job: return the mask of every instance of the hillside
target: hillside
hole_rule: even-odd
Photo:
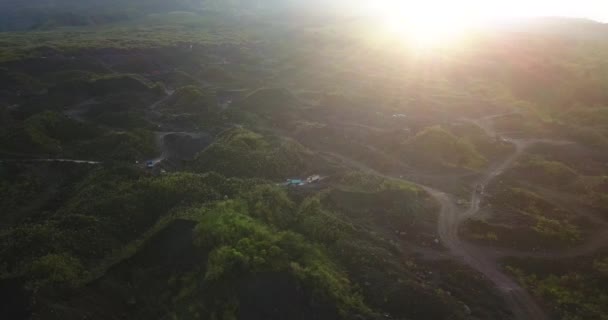
[[[438,127],[430,127],[417,134],[403,143],[403,157],[411,159],[419,164],[434,165],[475,169],[482,167],[486,164],[487,160],[480,154],[470,142],[460,139],[452,134]]]
[[[288,0],[261,1],[115,0],[106,1],[0,1],[0,314],[8,319],[203,319],[276,320],[287,319],[504,320],[603,319],[608,233],[608,111],[608,47],[603,24],[573,19],[534,19],[471,31],[456,47],[427,41],[415,46],[405,44],[408,37],[371,18],[349,17],[336,2]]]
[[[3,18],[0,24],[0,31],[15,31],[45,29],[60,27],[76,27],[101,25],[140,17],[146,14],[194,9],[200,6],[197,1],[185,0],[172,0],[168,1],[160,0],[130,0],[126,1],[118,0],[113,0],[100,2],[87,0],[83,1],[65,0],[52,1],[42,0],[30,0],[16,1],[8,0],[0,3],[0,8]]]

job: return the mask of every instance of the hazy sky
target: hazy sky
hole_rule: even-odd
[[[406,11],[414,15],[421,14],[425,15],[436,14],[440,16],[446,16],[451,14],[480,16],[485,18],[492,17],[550,16],[562,16],[587,18],[604,22],[608,22],[608,0],[419,0],[413,1],[401,0],[338,0],[345,4],[349,3],[351,7],[355,3],[371,12],[375,10],[382,9]]]

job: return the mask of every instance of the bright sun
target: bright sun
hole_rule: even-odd
[[[411,45],[419,49],[431,49],[443,47],[450,45],[457,41],[466,31],[465,25],[457,24],[449,22],[432,19],[426,19],[422,17],[415,19],[399,17],[387,17],[385,22],[390,32],[394,33],[405,40]]]
[[[435,49],[452,45],[465,35],[476,19],[470,11],[454,5],[449,5],[449,2],[441,1],[441,7],[437,6],[437,1],[428,0],[421,3],[417,1],[397,1],[385,0],[387,1],[377,1],[374,9],[389,31],[406,40],[408,44],[419,50],[426,50]]]

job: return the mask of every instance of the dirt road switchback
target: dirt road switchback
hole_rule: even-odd
[[[465,263],[482,274],[495,285],[503,295],[506,302],[512,311],[516,319],[521,320],[543,320],[547,318],[541,308],[537,305],[532,297],[514,280],[502,272],[494,260],[486,255],[484,251],[478,250],[474,247],[468,245],[461,240],[458,235],[458,228],[461,222],[464,221],[464,215],[459,210],[452,198],[448,195],[440,191],[427,187],[423,187],[431,196],[437,200],[441,207],[438,225],[438,233],[442,243],[448,248],[452,255],[460,259]],[[472,204],[468,211],[473,210],[477,205]]]

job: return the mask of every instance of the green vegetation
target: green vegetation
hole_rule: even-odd
[[[593,127],[601,129],[606,133],[606,128],[608,121],[608,108],[588,108],[584,109],[580,109],[567,113],[563,116],[564,120],[582,126]]]
[[[1,163],[0,168],[0,209],[3,213],[0,217],[0,225],[11,226],[29,221],[35,221],[47,215],[49,211],[55,210],[61,203],[65,194],[74,188],[75,184],[81,180],[92,169],[90,165],[80,165],[61,163]]]
[[[492,194],[489,200],[494,211],[500,214],[485,220],[476,219],[468,221],[462,234],[474,240],[489,240],[497,245],[521,248],[537,247],[554,248],[579,243],[583,237],[583,230],[573,214],[567,210],[549,202],[533,192],[519,188],[503,188]]]
[[[102,129],[70,119],[58,112],[46,111],[34,115],[28,118],[20,124],[9,126],[6,132],[0,138],[2,145],[2,151],[7,153],[30,154],[44,158],[49,156],[70,158],[81,157],[86,159],[99,160],[111,159],[116,160],[126,160],[130,161],[153,156],[158,153],[153,133],[145,129],[135,129],[119,133],[106,131]]]
[[[79,260],[68,255],[62,254],[50,254],[37,259],[32,263],[31,268],[28,272],[35,279],[41,279],[32,284],[36,287],[46,286],[50,284],[63,284],[71,286],[75,286],[78,280],[82,278],[83,268]]]
[[[108,133],[98,137],[96,139],[80,144],[77,149],[78,155],[83,155],[93,156],[97,159],[106,159],[128,161],[133,161],[152,157],[158,154],[155,138],[153,133],[148,130],[142,129],[135,129],[129,132],[113,133]]]
[[[547,303],[556,319],[570,320],[595,319],[606,319],[608,296],[605,291],[605,287],[608,282],[606,270],[606,255],[599,254],[592,257],[563,260],[558,264],[552,261],[536,260],[519,260],[513,259],[506,261],[507,269],[514,275],[535,295]]]
[[[445,192],[468,191],[481,172],[494,167],[515,150],[508,138],[547,138],[580,142],[557,151],[526,156],[482,192],[482,207],[493,215],[469,221],[460,232],[470,240],[523,249],[564,249],[588,239],[589,221],[545,195],[554,191],[567,204],[583,203],[588,211],[607,212],[608,179],[605,174],[607,134],[606,40],[589,41],[573,35],[481,30],[466,47],[419,54],[377,34],[366,19],[344,20],[273,11],[258,1],[210,1],[168,0],[52,1],[31,0],[0,7],[0,30],[21,30],[2,33],[0,65],[0,292],[23,292],[23,303],[0,303],[8,318],[22,319],[11,312],[42,318],[219,319],[511,319],[497,290],[485,278],[447,257],[437,234],[438,204],[420,187],[395,177],[403,176]],[[509,261],[509,269],[561,319],[605,319],[607,258],[601,254],[568,264],[569,270],[553,270],[563,262]],[[506,114],[491,121],[498,134],[491,137],[471,119]],[[287,178],[303,178],[317,173],[323,180],[300,186],[278,185]],[[94,164],[37,161],[45,158],[95,160]]]
[[[291,92],[284,88],[268,88],[264,89],[259,89],[247,96],[241,104],[241,108],[251,112],[260,114],[266,117],[276,117],[289,111],[294,111],[299,104]]]
[[[60,0],[52,3],[36,0],[7,4],[0,7],[4,12],[5,21],[0,26],[0,31],[13,30],[46,29],[65,26],[82,26],[109,23],[139,16],[155,12],[165,12],[174,10],[194,8],[193,3],[187,0],[155,1],[131,0],[126,2],[113,0],[102,3],[96,3],[92,1],[83,1],[75,2],[67,0]]]
[[[204,215],[196,230],[196,243],[210,250],[209,259],[203,285],[209,283],[217,286],[221,283],[231,283],[230,287],[237,286],[239,279],[245,278],[251,273],[260,273],[264,272],[279,273],[287,272],[305,286],[309,286],[318,301],[330,301],[342,317],[355,313],[369,314],[370,310],[365,307],[361,298],[353,290],[347,277],[337,269],[320,248],[306,244],[302,237],[290,232],[273,232],[268,227],[248,217],[243,205],[234,202],[220,203],[209,209],[210,213]],[[234,300],[226,297],[217,297],[218,302]],[[222,317],[230,317],[224,310]]]
[[[97,115],[91,116],[90,119],[92,122],[101,126],[114,128],[121,129],[151,129],[152,125],[144,119],[141,113],[137,112],[127,111],[123,112],[119,111],[120,112],[103,112]]]
[[[559,189],[566,189],[579,178],[578,173],[571,168],[561,162],[555,161],[549,161],[537,156],[538,157],[529,157],[522,161],[520,161],[515,169],[517,174],[520,179],[528,179],[545,186],[555,187]]]
[[[578,106],[578,108],[564,112],[565,113],[558,118],[565,124],[562,129],[568,137],[591,147],[600,148],[608,146],[608,128],[606,124],[608,120],[608,109],[603,107],[598,107],[592,108],[590,107]]]
[[[77,184],[54,214],[40,218],[36,221],[15,226],[2,234],[3,244],[0,252],[6,265],[8,274],[21,274],[28,271],[31,264],[43,255],[50,254],[69,254],[80,261],[88,269],[101,259],[128,242],[133,240],[149,228],[162,216],[175,207],[219,199],[231,189],[222,186],[224,179],[216,175],[199,176],[188,174],[179,174],[158,178],[144,178],[133,168],[118,167],[113,169],[100,169],[93,172]]]
[[[59,154],[71,143],[93,138],[99,134],[99,131],[94,128],[81,124],[55,112],[47,111],[28,117],[23,123],[10,126],[3,136],[0,138],[4,151],[11,152],[49,154]]]
[[[252,177],[274,179],[281,179],[300,176],[314,172],[316,164],[312,153],[295,141],[287,139],[270,139],[261,135],[245,129],[235,128],[224,133],[210,146],[199,154],[194,161],[193,168],[198,171],[215,171],[227,176],[242,177]]]
[[[34,58],[45,57],[45,52],[75,54],[90,49],[127,49],[169,47],[176,47],[184,43],[207,44],[230,43],[240,43],[244,38],[243,30],[237,31],[240,24],[235,18],[219,17],[213,13],[202,15],[184,12],[174,12],[164,15],[151,15],[141,19],[129,22],[79,28],[60,28],[50,31],[39,31],[6,33],[2,41],[5,49],[0,55],[0,61],[16,61],[25,58]],[[221,28],[221,33],[215,32],[216,28]],[[227,27],[231,21],[235,23],[231,27]],[[142,28],[141,25],[151,26]]]
[[[5,90],[9,90],[22,91],[28,93],[37,91],[42,89],[43,87],[42,83],[38,80],[24,73],[18,72],[12,72],[4,68],[0,68],[0,84]]]
[[[548,237],[553,237],[560,240],[569,241],[575,241],[580,239],[580,232],[576,226],[571,224],[568,220],[570,213],[545,201],[540,197],[532,192],[521,189],[508,189],[498,197],[505,202],[494,202],[499,205],[506,206],[517,210],[516,213],[532,218],[536,221],[532,229],[541,235]]]
[[[471,143],[464,139],[460,139],[449,132],[439,127],[431,127],[423,130],[402,144],[402,153],[403,157],[420,164],[431,165],[437,165],[451,167],[459,167],[473,169],[478,169],[486,165],[487,160],[479,153]]]
[[[255,127],[264,129],[273,128],[291,129],[292,124],[302,119],[302,105],[288,89],[280,87],[281,88],[261,88],[250,93],[233,104],[233,111],[229,112],[229,116],[242,123]]]
[[[607,136],[600,131],[596,129],[583,126],[567,125],[560,125],[555,129],[559,134],[567,138],[580,143],[587,146],[591,148],[603,148],[608,146],[608,140]]]
[[[194,86],[190,85],[190,86],[181,87],[175,92],[172,101],[168,102],[167,108],[169,108],[174,112],[182,112],[205,113],[209,108],[209,98],[204,95],[201,91]]]
[[[501,141],[501,137],[492,137],[487,135],[482,128],[472,123],[468,123],[458,123],[447,128],[452,133],[459,138],[464,140],[469,143],[472,144],[477,152],[490,161],[497,158],[503,157],[507,154],[513,152],[513,147],[508,143]]]
[[[419,188],[412,184],[402,180],[389,179],[357,171],[352,171],[340,176],[337,182],[344,188],[367,192],[377,192],[387,190],[401,190],[416,193],[421,192]]]
[[[354,190],[367,190],[365,201],[353,206],[339,196],[340,192],[314,194],[300,201],[293,198],[283,188],[251,180],[226,179],[216,174],[193,174],[181,173],[149,178],[130,166],[95,169],[69,190],[53,214],[10,228],[3,233],[0,249],[2,278],[19,277],[25,279],[29,288],[45,292],[59,292],[65,288],[86,294],[85,285],[94,281],[111,281],[103,275],[116,273],[123,264],[138,264],[139,252],[155,242],[156,237],[178,219],[195,220],[194,244],[207,258],[187,272],[170,275],[168,280],[172,299],[162,300],[170,314],[178,316],[214,315],[224,317],[237,316],[247,305],[243,284],[252,281],[264,281],[266,289],[277,285],[273,281],[284,279],[301,290],[296,297],[310,313],[321,308],[328,318],[350,318],[356,315],[376,317],[376,310],[389,310],[397,315],[410,316],[417,314],[442,317],[452,313],[459,302],[441,291],[435,291],[415,275],[419,267],[411,264],[407,268],[395,262],[397,257],[389,243],[375,235],[382,227],[373,232],[360,227],[357,221],[378,219],[403,220],[404,227],[419,219],[419,190],[405,183],[390,181],[358,173],[347,174],[339,180]],[[428,304],[400,304],[406,293],[412,298],[423,295]],[[66,304],[62,294],[50,299],[60,306]],[[386,270],[402,279],[396,283],[384,274]],[[372,287],[361,287],[369,281],[380,282]],[[351,255],[355,252],[369,252],[360,258]],[[51,309],[64,314],[69,309]],[[385,292],[386,285],[391,285],[391,291]],[[377,218],[372,213],[371,208],[376,208]],[[353,279],[352,274],[361,274]]]
[[[18,171],[15,169],[3,164],[2,167],[2,178],[0,181],[0,190],[2,195],[1,208],[5,215],[8,215],[8,212],[14,212],[25,206],[37,197],[44,190],[43,183],[39,178],[32,176],[19,177],[18,179],[10,179],[4,172],[8,170],[13,170]]]
[[[587,189],[586,198],[592,206],[605,212],[605,208],[608,208],[608,196],[607,192],[608,188],[608,176],[602,176],[598,177],[595,177],[584,182]]]

